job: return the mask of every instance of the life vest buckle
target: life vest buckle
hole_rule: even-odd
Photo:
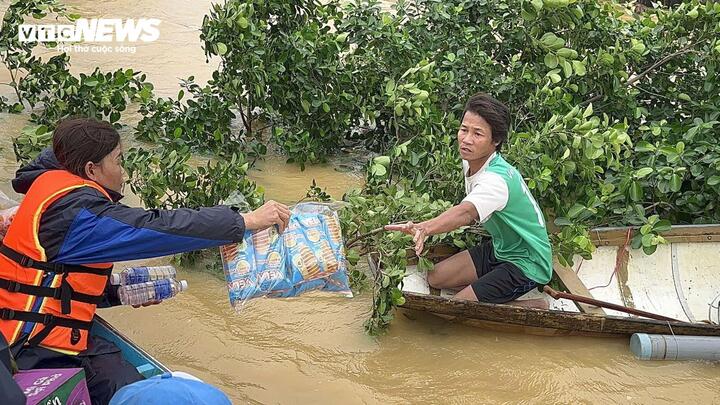
[[[27,267],[29,268],[34,267],[35,261],[26,255],[22,255],[20,259],[19,264],[23,267]]]
[[[15,315],[15,311],[11,309],[7,308],[3,308],[1,309],[0,310],[0,319],[7,320],[13,320]]]
[[[43,317],[42,324],[47,325],[53,322],[55,316],[51,314],[46,314],[48,313],[44,314],[43,313]]]
[[[5,288],[7,291],[15,293],[20,292],[20,291],[22,288],[21,283],[20,283],[16,281],[9,281],[6,288]]]

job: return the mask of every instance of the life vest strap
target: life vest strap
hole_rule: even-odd
[[[46,326],[42,330],[28,341],[28,345],[32,346],[36,346],[44,340],[56,326],[69,328],[89,330],[92,326],[92,321],[83,321],[61,317],[50,314],[42,314],[33,312],[17,311],[3,307],[0,311],[0,319],[7,320],[13,320],[25,322],[41,323]]]
[[[46,272],[51,272],[57,274],[82,273],[108,276],[112,273],[112,266],[105,268],[95,268],[79,265],[70,265],[59,263],[54,263],[35,260],[9,247],[4,244],[0,244],[0,253],[22,266],[28,268],[32,268]]]
[[[10,292],[50,298],[61,300],[63,302],[75,301],[98,305],[103,301],[103,294],[97,296],[80,293],[73,290],[69,283],[64,278],[60,287],[46,287],[20,283],[16,281],[4,279],[0,278],[0,288],[4,289]],[[68,305],[67,312],[63,309],[63,314],[71,312]]]

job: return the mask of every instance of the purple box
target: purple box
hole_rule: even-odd
[[[21,371],[14,375],[14,379],[23,391],[27,399],[27,405],[91,405],[90,398],[85,379],[85,374],[83,368],[67,368],[65,369],[41,369]]]

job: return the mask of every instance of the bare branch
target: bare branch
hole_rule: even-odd
[[[689,53],[697,53],[697,51],[692,48],[694,44],[671,54],[667,55],[649,67],[639,74],[632,77],[625,83],[628,86],[633,86],[637,82],[652,72],[659,67],[665,64],[674,58],[681,55]],[[581,105],[585,105],[600,100],[605,96],[602,94],[598,94],[587,100],[579,104]]]

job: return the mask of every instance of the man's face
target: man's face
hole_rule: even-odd
[[[486,158],[494,152],[497,144],[492,141],[492,131],[490,125],[479,115],[468,110],[464,116],[458,134],[459,151],[462,158],[467,161],[472,161]]]

